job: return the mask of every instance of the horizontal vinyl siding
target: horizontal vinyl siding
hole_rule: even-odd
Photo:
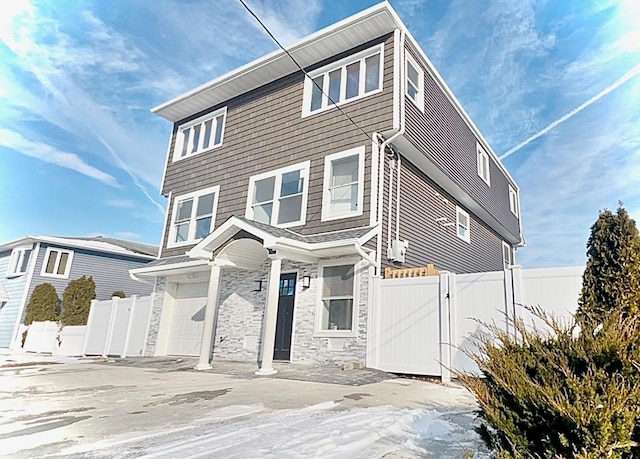
[[[0,253],[0,282],[3,286],[8,294],[9,300],[0,311],[0,348],[7,348],[10,346],[12,335],[21,304],[25,288],[28,275],[26,274],[17,277],[7,278],[6,276],[11,255],[11,251]],[[30,265],[34,262],[32,258]]]
[[[173,163],[171,161],[178,125],[174,126],[171,149],[163,190],[164,196],[173,191],[173,197],[216,185],[221,186],[215,225],[219,226],[232,215],[244,216],[250,176],[309,160],[311,160],[306,225],[290,229],[303,234],[309,234],[369,225],[371,173],[371,134],[375,131],[389,130],[392,126],[393,84],[393,35],[384,38],[383,91],[340,106],[367,134],[366,136],[335,108],[302,119],[302,110],[304,78],[300,71],[227,102],[227,118],[223,146]],[[325,156],[363,145],[366,147],[365,163],[363,216],[321,223],[322,191]],[[382,42],[383,38],[318,64],[316,68]],[[182,254],[191,246],[163,250],[162,257]],[[167,226],[162,246],[166,247],[174,202],[170,202]]]
[[[409,100],[405,96],[406,118],[406,138],[456,183],[488,212],[508,229],[514,236],[519,237],[519,226],[518,219],[509,209],[509,180],[496,164],[494,159],[490,156],[490,187],[477,174],[476,137],[429,72],[424,68],[425,107],[423,113]],[[414,51],[407,44],[407,51],[418,60]]]
[[[45,283],[50,283],[55,287],[58,295],[61,300],[65,289],[70,281],[80,278],[84,275],[93,277],[96,284],[96,300],[102,300],[109,299],[114,291],[121,290],[129,297],[135,294],[140,295],[149,295],[152,291],[154,286],[135,281],[129,277],[129,270],[143,266],[149,261],[137,261],[131,258],[105,254],[85,250],[60,248],[74,251],[69,277],[65,279],[42,276],[41,273],[47,247],[57,248],[54,246],[42,244],[40,249],[28,295],[30,297],[36,286]]]
[[[402,157],[401,177],[400,240],[409,240],[405,263],[395,267],[406,268],[425,266],[432,262],[438,269],[459,273],[494,271],[503,269],[502,252],[502,240],[498,235],[466,208],[459,206],[470,214],[470,244],[457,236],[456,219],[456,201],[407,159]],[[434,220],[445,216],[454,226],[445,227]],[[393,225],[392,239],[395,235],[395,196],[392,218]],[[385,226],[383,236],[384,243],[383,248],[387,247]],[[383,256],[385,266],[394,266]]]

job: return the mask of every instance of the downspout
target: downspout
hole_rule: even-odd
[[[400,198],[401,184],[400,180],[401,170],[401,159],[399,154],[396,161],[397,163],[397,176],[396,181],[397,179],[396,203],[396,223],[395,240],[399,240],[400,215]]]

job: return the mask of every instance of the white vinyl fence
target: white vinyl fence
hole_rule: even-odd
[[[57,337],[58,339],[59,327],[58,322],[48,321],[41,322],[34,322],[29,325],[26,339],[23,348],[25,352],[46,353],[53,353],[57,347],[58,343]]]
[[[483,331],[482,323],[494,323],[508,331],[513,332],[509,319],[520,317],[530,324],[543,328],[541,322],[530,315],[521,305],[538,305],[548,312],[569,320],[577,307],[584,267],[529,269],[514,267],[504,271],[456,275],[448,272],[435,276],[395,279],[374,279],[374,299],[370,314],[367,353],[367,366],[390,372],[438,376],[445,380],[451,379],[450,369],[478,372],[476,366],[461,349],[474,349],[471,334]]]
[[[82,355],[89,355],[118,356],[122,357],[131,356],[143,356],[149,326],[152,304],[152,296],[134,297],[122,299],[115,297],[110,300],[102,301],[93,300],[88,320]]]

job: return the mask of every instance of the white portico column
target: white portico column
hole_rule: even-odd
[[[262,359],[260,369],[255,373],[258,375],[271,375],[277,372],[273,367],[273,359],[275,339],[277,317],[279,294],[279,286],[281,270],[281,259],[274,256],[271,260],[271,265],[269,278],[267,304],[265,310],[265,322],[263,330],[262,349]]]
[[[214,330],[213,329],[218,306],[219,290],[221,267],[213,263],[209,263],[211,268],[207,299],[199,358],[198,364],[195,367],[196,370],[204,370],[211,369],[210,358]]]

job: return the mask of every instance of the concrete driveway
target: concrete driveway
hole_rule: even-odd
[[[128,359],[123,361],[58,364],[25,363],[20,366],[0,368],[0,454],[16,457],[42,457],[56,455],[67,457],[231,457],[462,457],[465,451],[483,454],[478,438],[473,431],[475,403],[469,393],[459,386],[444,386],[428,382],[395,378],[380,372],[365,370],[342,370],[336,367],[281,365],[279,377],[257,378],[252,365],[219,363],[214,371],[200,372],[192,370],[195,361],[188,359]]]

